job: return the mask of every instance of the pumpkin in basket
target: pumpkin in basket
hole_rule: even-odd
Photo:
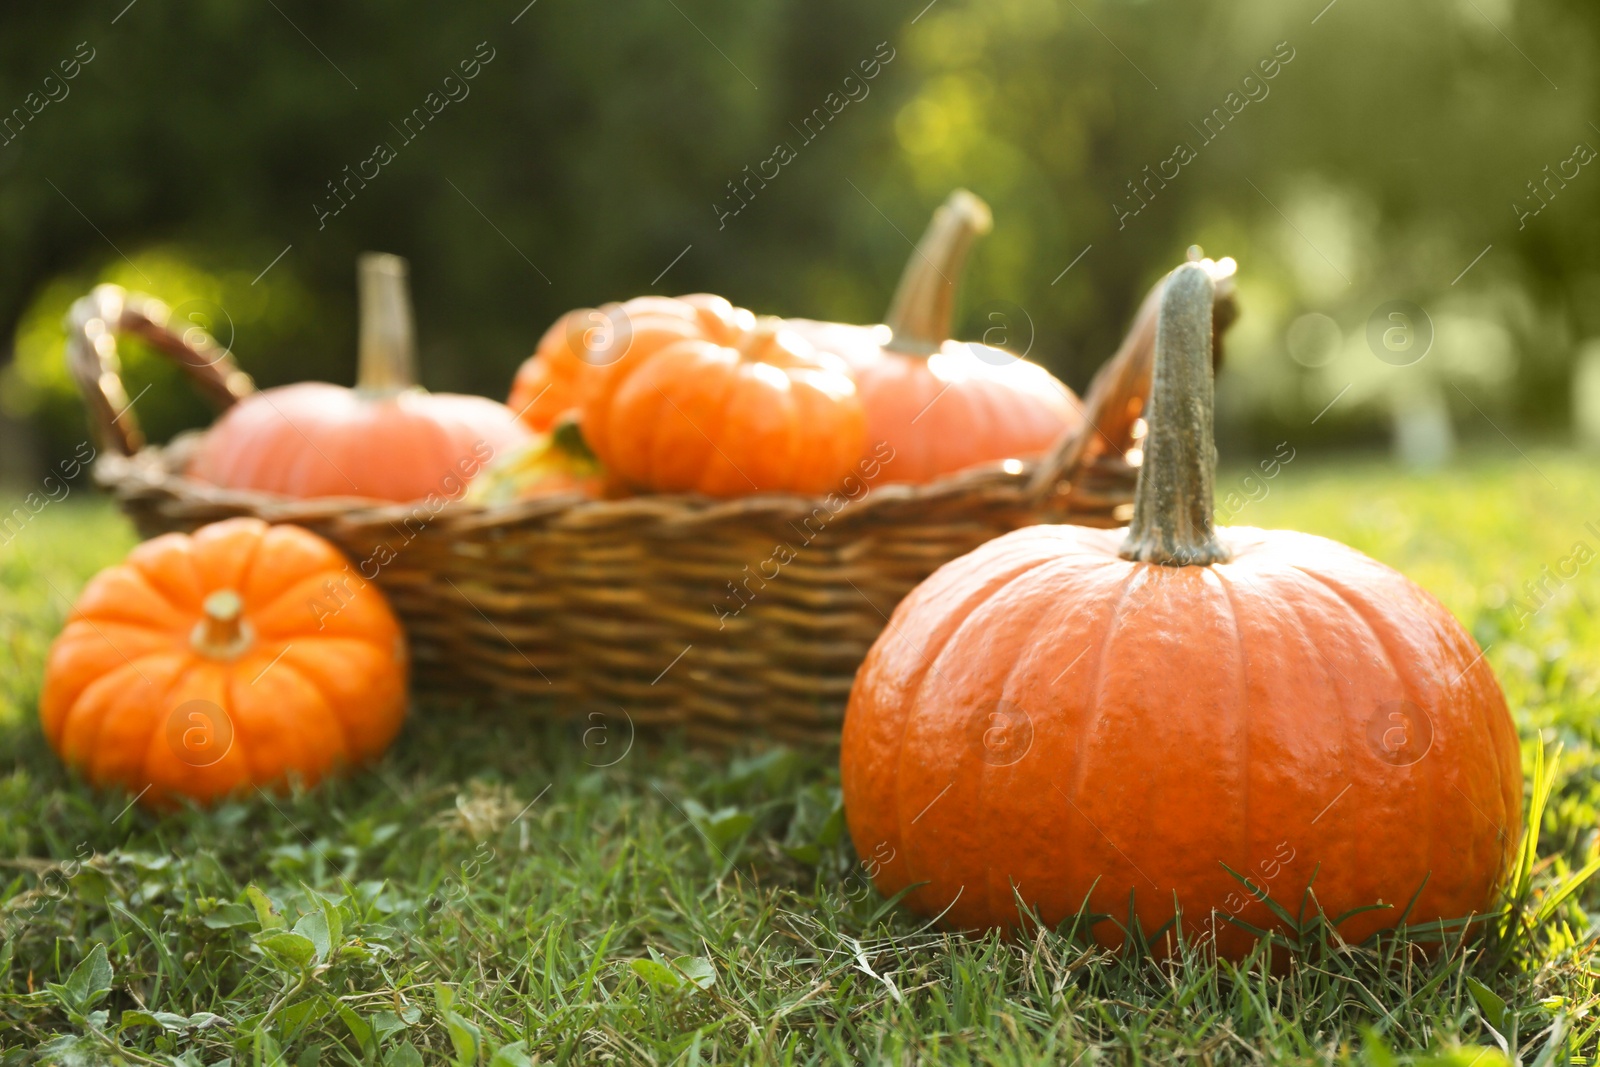
[[[302,528],[237,517],[205,526],[192,535],[169,533],[145,542],[89,582],[50,651],[39,705],[44,734],[61,758],[98,786],[119,786],[159,804],[184,796],[204,801],[294,777],[311,784],[340,765],[366,762],[387,748],[405,718],[408,660],[401,627],[379,589],[355,576],[345,558],[329,543]]]
[[[579,406],[587,384],[609,360],[606,354],[617,349],[616,330],[625,319],[615,313],[618,304],[600,308],[580,308],[566,313],[546,331],[530,357],[520,366],[514,380],[507,404],[528,427],[540,433],[550,430],[561,417],[573,413]]]
[[[538,433],[497,460],[475,478],[469,487],[465,499],[469,502],[483,504],[505,503],[573,492],[593,498],[617,494],[619,487],[612,486],[604,470],[585,441],[575,418],[569,414],[561,418],[546,433]]]
[[[835,352],[849,364],[866,412],[869,451],[886,442],[894,454],[867,481],[920,483],[973,466],[1006,459],[1035,457],[1084,422],[1080,402],[1071,390],[1042,367],[995,346],[950,340],[956,285],[973,242],[992,227],[988,205],[967,190],[957,190],[940,206],[904,271],[884,325],[873,327],[788,320],[820,350]]]
[[[718,297],[699,296],[680,300],[656,298],[632,316],[629,346],[594,382],[580,409],[583,435],[604,466],[626,482],[660,492],[693,491],[720,498],[769,491],[817,494],[834,491],[862,457],[866,424],[855,387],[839,358],[819,354],[775,318],[761,318]]]
[[[608,304],[598,308],[578,308],[564,314],[543,335],[532,354],[517,370],[507,404],[529,428],[541,433],[552,429],[560,418],[575,414],[595,379],[631,345],[633,314],[643,315],[660,298],[642,297],[623,304]]]
[[[507,404],[535,432],[547,432],[563,417],[577,414],[606,377],[607,371],[638,345],[640,351],[652,351],[667,343],[696,336],[725,337],[727,322],[736,317],[745,324],[754,320],[748,311],[741,314],[725,298],[705,293],[672,298],[644,296],[595,308],[580,308],[567,312],[545,332],[531,357],[518,369]]]
[[[403,258],[368,254],[360,262],[362,314],[358,383],[354,390],[318,381],[298,383],[248,395],[228,410],[203,437],[189,463],[188,476],[220,486],[274,493],[297,498],[356,497],[395,501],[458,496],[472,476],[497,455],[528,438],[527,431],[507,407],[484,397],[427,393],[415,385],[412,323]]]
[[[1081,909],[1116,917],[1093,927],[1100,943],[1116,946],[1130,917],[1150,937],[1177,915],[1187,939],[1214,938],[1218,953],[1237,960],[1251,950],[1259,931],[1286,931],[1267,899],[1310,921],[1320,908],[1352,943],[1402,921],[1414,925],[1485,913],[1519,846],[1522,780],[1518,740],[1499,686],[1472,639],[1436,600],[1398,573],[1339,543],[1292,532],[1213,528],[1212,378],[1207,355],[1213,285],[1202,265],[1185,265],[1171,277],[1162,299],[1149,430],[1131,527],[1122,531],[1039,525],[1008,534],[941,568],[903,602],[859,671],[849,703],[842,744],[842,780],[850,834],[886,896],[916,884],[907,904],[962,928],[1019,926],[1018,897],[1052,925]],[[1173,951],[1170,927],[1155,949]]]

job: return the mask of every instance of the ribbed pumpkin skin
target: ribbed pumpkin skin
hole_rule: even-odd
[[[951,341],[931,357],[911,356],[882,348],[890,336],[887,328],[790,319],[784,325],[822,352],[840,358],[854,381],[865,419],[863,472],[872,472],[871,483],[921,483],[967,468],[1010,458],[1036,458],[1082,422],[1081,402],[1045,369],[1001,350]],[[693,338],[728,347],[756,325],[753,314],[709,293],[676,298],[639,297],[622,304],[569,312],[547,330],[533,355],[518,371],[507,405],[533,430],[546,430],[565,412],[587,409],[606,388],[607,379],[624,363],[639,361],[672,344]],[[586,418],[584,431],[593,443],[609,429]],[[883,443],[893,449],[893,458],[880,463]],[[741,492],[753,492],[748,481],[740,478]],[[604,459],[608,445],[594,446]],[[833,489],[831,481],[816,491]]]
[[[672,342],[697,337],[719,344],[729,344],[735,330],[754,324],[753,313],[735,308],[726,299],[710,294],[692,294],[679,298],[647,296],[596,308],[580,308],[566,313],[545,332],[532,355],[517,371],[507,405],[528,427],[539,432],[549,431],[564,414],[578,412],[607,376],[608,370],[625,356],[649,354]]]
[[[585,421],[585,426],[601,425],[594,448],[605,464],[631,482],[659,491],[694,491],[721,498],[766,491],[825,493],[836,489],[860,456],[865,423],[852,384],[843,373],[770,353],[758,361],[744,360],[736,350],[700,341],[685,341],[661,351],[631,374]]]
[[[431,494],[454,498],[477,469],[530,436],[508,407],[483,397],[408,391],[384,398],[368,398],[359,391],[322,382],[304,382],[272,389],[247,397],[228,410],[203,437],[188,467],[188,476],[219,486],[268,492],[299,498],[356,497],[402,502],[427,498]]]
[[[886,326],[858,326],[791,318],[785,323],[820,350],[839,356],[848,366],[867,416],[866,453],[878,456],[881,442],[893,449],[893,460],[871,466],[873,484],[924,483],[961,470],[1006,459],[1032,459],[1043,453],[1084,422],[1081,402],[1072,391],[1041,366],[989,346],[949,341],[930,357],[907,355],[882,347],[892,335]]]
[[[537,344],[534,354],[522,363],[514,378],[507,405],[528,427],[538,432],[547,432],[563,414],[576,408],[580,402],[586,379],[592,370],[583,357],[586,349],[585,339],[596,336],[593,331],[606,329],[603,310],[583,308],[568,312],[552,324]]]
[[[1214,935],[1219,954],[1237,960],[1254,946],[1250,934],[1213,916],[1213,910],[1263,929],[1282,927],[1222,865],[1246,875],[1294,914],[1316,868],[1315,898],[1329,917],[1381,901],[1396,906],[1346,920],[1340,931],[1352,941],[1392,925],[1427,876],[1408,923],[1460,917],[1489,908],[1519,841],[1522,780],[1518,743],[1501,691],[1473,641],[1436,600],[1399,574],[1345,546],[1309,535],[1242,528],[1217,531],[1235,558],[1212,566],[1166,567],[1118,558],[1126,532],[1040,526],[1008,534],[941,568],[901,604],[859,672],[847,711],[841,762],[846,813],[856,850],[886,897],[918,881],[906,903],[955,927],[1012,927],[1019,921],[1010,886],[1050,925],[1088,905],[1125,923],[1132,890],[1143,931],[1153,933],[1182,905],[1185,936]],[[1388,717],[1399,699],[1421,708],[1432,731]],[[1093,928],[1102,945],[1121,945],[1121,931],[1106,921]]]
[[[696,492],[724,498],[760,492],[826,493],[836,489],[864,454],[865,419],[855,386],[840,358],[816,354],[805,340],[719,298],[700,296],[656,303],[679,305],[680,315],[657,313],[633,318],[633,340],[626,353],[610,365],[588,393],[580,412],[584,437],[606,468],[628,482],[658,492]]]
[[[191,536],[173,533],[143,543],[87,584],[49,655],[39,707],[44,734],[63,760],[97,785],[123,787],[153,803],[181,795],[205,801],[255,786],[281,783],[291,772],[310,784],[338,765],[365,761],[383,752],[400,729],[406,708],[407,657],[400,625],[377,588],[362,582],[332,545],[303,529],[239,517],[204,527]],[[225,588],[237,592],[254,639],[236,659],[215,659],[195,649],[192,638],[207,596]],[[222,732],[214,711],[192,722],[182,708],[191,701],[205,701],[224,713],[233,735],[225,754],[186,757],[181,741],[190,726]]]

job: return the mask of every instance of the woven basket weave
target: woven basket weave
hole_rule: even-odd
[[[197,434],[183,434],[165,447],[145,445],[119,377],[118,335],[138,336],[180,364],[206,396],[224,408],[255,390],[229,352],[200,330],[169,325],[169,308],[153,298],[102,285],[72,306],[66,357],[102,446],[95,480],[114,494],[144,537],[241,515],[301,525],[329,539],[384,590],[407,627],[418,684],[424,688],[551,698],[550,709],[569,715],[593,709],[625,713],[636,725],[680,727],[697,743],[730,743],[752,734],[803,743],[834,744],[855,671],[902,597],[940,565],[1003,533],[1042,520],[1109,526],[1126,522],[1138,468],[1129,462],[1151,373],[1155,300],[1147,299],[1121,348],[1096,376],[1085,399],[1086,427],[1039,460],[974,469],[921,486],[891,485],[825,499],[772,495],[720,501],[690,496],[646,496],[606,501],[566,495],[513,504],[391,505],[351,499],[300,500],[210,486],[182,476]],[[1219,337],[1234,317],[1230,261],[1222,261],[1216,322]]]

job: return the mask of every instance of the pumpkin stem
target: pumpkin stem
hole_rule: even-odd
[[[407,281],[408,272],[407,261],[401,257],[382,253],[363,253],[358,260],[358,281],[360,313],[357,389],[367,396],[392,396],[412,388],[416,385],[414,327]]]
[[[556,450],[573,458],[588,462],[598,462],[592,450],[583,435],[579,420],[575,417],[567,416],[557,420],[550,430],[550,445]]]
[[[243,653],[253,642],[253,631],[242,617],[243,600],[235,590],[223,589],[210,593],[202,603],[203,617],[196,625],[191,636],[191,645],[201,654],[218,659],[232,659]]]
[[[961,276],[968,253],[978,237],[992,230],[992,215],[986,202],[966,189],[955,189],[937,210],[904,270],[885,320],[893,335],[884,349],[908,355],[928,356],[938,352],[951,333],[957,281]]]
[[[1216,539],[1214,525],[1214,478],[1213,379],[1211,347],[1214,284],[1204,265],[1190,261],[1170,274],[1162,296],[1156,330],[1154,369],[1147,418],[1148,429],[1128,536],[1120,551],[1121,558],[1170,566],[1206,565],[1229,560],[1232,554]]]

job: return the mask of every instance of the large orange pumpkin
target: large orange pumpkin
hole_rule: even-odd
[[[761,319],[721,298],[701,295],[677,300],[650,297],[631,302],[627,349],[587,386],[581,410],[582,434],[608,471],[630,483],[660,492],[691,491],[722,497],[769,491],[824,493],[835,489],[861,458],[866,424],[854,385],[838,357],[815,354],[810,345],[774,318]]]
[[[1391,925],[1458,918],[1490,909],[1519,842],[1522,781],[1517,737],[1495,677],[1470,637],[1434,598],[1399,574],[1347,547],[1308,534],[1213,527],[1210,337],[1212,286],[1204,267],[1191,263],[1173,274],[1163,296],[1146,452],[1131,526],[1125,532],[1043,525],[1010,533],[941,568],[903,602],[860,670],[847,710],[841,762],[848,823],[857,850],[885,895],[913,886],[907,905],[961,928],[1018,926],[1017,896],[1050,925],[1084,908],[1117,918],[1093,927],[1101,944],[1119,946],[1131,908],[1145,936],[1155,935],[1181,908],[1183,933],[1238,959],[1256,943],[1248,929],[1284,930],[1262,895],[1310,919],[1319,906],[1353,942]],[[1156,950],[1171,951],[1170,927]]]
[[[294,777],[311,784],[341,764],[364,762],[384,751],[400,728],[406,708],[407,656],[400,626],[378,588],[361,580],[332,545],[304,529],[238,517],[207,526],[192,535],[166,534],[135,547],[125,562],[102,571],[86,586],[49,655],[39,707],[44,733],[62,759],[96,785],[120,786],[155,803],[181,796],[207,800]]]
[[[508,407],[480,396],[427,393],[415,385],[413,331],[404,260],[391,255],[365,255],[360,264],[362,315],[358,383],[354,390],[322,382],[297,383],[249,395],[228,410],[204,436],[189,464],[190,477],[221,486],[270,492],[293,497],[356,497],[395,501],[457,497],[474,474],[496,456],[527,438],[526,430]]]
[[[939,208],[905,268],[884,325],[872,327],[790,320],[817,348],[837,354],[849,364],[867,414],[867,449],[875,453],[886,443],[894,458],[872,468],[871,482],[924,482],[965,468],[1011,458],[1034,458],[1083,422],[1081,404],[1071,390],[1043,368],[996,346],[950,340],[956,288],[972,243],[992,227],[988,205],[967,190],[956,190]]]

